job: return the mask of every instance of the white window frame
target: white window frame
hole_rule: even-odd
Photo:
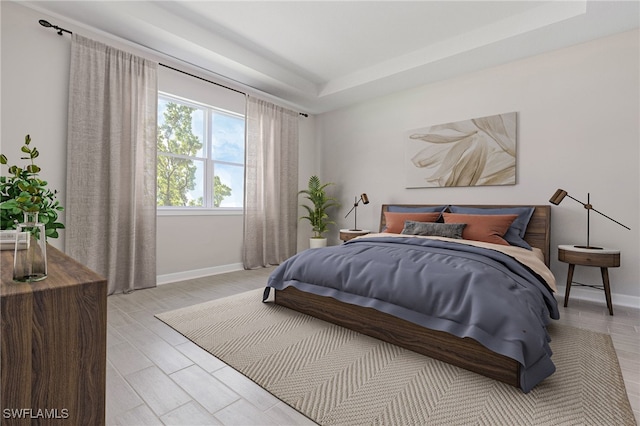
[[[245,163],[238,163],[216,160],[212,159],[212,113],[217,112],[237,117],[246,120],[246,115],[205,104],[178,96],[167,92],[158,91],[158,99],[162,98],[169,101],[175,101],[188,106],[205,110],[204,125],[204,135],[205,139],[203,149],[204,157],[194,157],[177,154],[166,153],[158,151],[157,156],[163,155],[200,161],[204,163],[203,199],[205,206],[156,206],[158,216],[207,216],[242,215],[244,212],[244,207],[213,207],[213,189],[210,188],[214,181],[214,170],[216,164],[221,164],[239,166],[246,167]]]

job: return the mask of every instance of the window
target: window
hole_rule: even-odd
[[[239,209],[243,208],[244,188],[244,145],[245,121],[242,115],[160,92],[158,99],[157,174],[157,206],[162,209]]]

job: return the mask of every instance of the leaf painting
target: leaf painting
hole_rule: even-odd
[[[447,187],[501,185],[514,185],[516,180],[516,112],[438,125],[414,130],[407,133],[408,140],[407,157],[407,187]]]

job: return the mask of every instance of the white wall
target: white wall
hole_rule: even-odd
[[[65,206],[66,191],[66,140],[70,43],[69,35],[59,36],[52,30],[38,25],[38,19],[45,19],[70,30],[120,48],[233,87],[231,83],[203,73],[122,40],[114,39],[102,33],[95,32],[81,24],[41,13],[17,3],[2,1],[0,5],[1,33],[1,63],[0,68],[1,114],[0,151],[9,157],[9,161],[18,161],[24,137],[28,132],[41,153],[38,164],[42,167],[41,177],[49,182],[49,187],[60,190],[59,199]],[[157,269],[160,282],[240,268],[243,225],[241,215],[218,215],[214,216],[158,216]],[[318,168],[314,153],[314,117],[301,118],[300,127],[301,181],[306,182],[305,174],[310,171],[315,174]],[[58,248],[64,249],[64,231],[61,231],[61,238],[49,242]],[[259,92],[252,95],[263,97]]]
[[[299,158],[298,187],[301,189],[307,188],[309,177],[313,175],[320,175],[320,154],[321,148],[320,144],[316,143],[316,121],[315,117],[310,115],[308,118],[301,118],[299,132]],[[312,235],[312,228],[308,221],[298,221],[298,227],[297,250],[301,251],[309,248],[309,239]],[[300,206],[298,212],[298,217],[305,216],[306,212]],[[303,200],[303,197],[299,197],[299,206]]]
[[[640,105],[639,32],[633,31],[541,55],[407,91],[318,116],[316,123],[318,142],[322,146],[321,174],[323,179],[339,183],[337,192],[344,205],[336,215],[340,227],[350,226],[353,222],[342,219],[355,195],[365,191],[371,200],[371,204],[359,207],[358,224],[369,229],[377,229],[381,204],[408,202],[424,203],[545,204],[557,188],[563,188],[578,199],[585,200],[589,191],[594,207],[631,227],[631,232],[593,213],[591,223],[591,243],[621,249],[621,267],[610,271],[615,303],[640,306],[639,264],[640,196],[639,174]],[[517,184],[513,186],[404,189],[404,132],[410,129],[512,111],[518,112],[518,133]],[[566,279],[567,265],[556,261],[558,244],[585,243],[586,213],[580,205],[568,198],[559,206],[552,206],[552,269],[561,287]],[[598,268],[576,267],[575,281],[601,283]],[[604,295],[596,290],[577,288],[571,294],[604,302]]]
[[[0,149],[9,159],[9,164],[23,164],[23,160],[19,160],[21,147],[26,134],[31,134],[32,146],[37,147],[41,154],[37,163],[42,169],[40,176],[49,183],[50,188],[59,190],[58,198],[63,206],[66,198],[66,148],[67,108],[70,50],[69,37],[61,37],[39,25],[37,20],[46,17],[14,4],[0,1],[1,21],[1,118]],[[60,231],[60,239],[48,241],[61,250],[64,246],[64,231]],[[60,216],[64,223],[64,213]],[[4,166],[1,173],[6,174]]]

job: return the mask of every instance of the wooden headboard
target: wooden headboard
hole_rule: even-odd
[[[549,205],[535,205],[531,206],[521,205],[470,205],[456,204],[457,206],[479,208],[497,208],[520,207],[534,207],[534,211],[527,228],[524,238],[531,246],[539,249],[543,252],[546,266],[550,266],[550,218],[551,210]],[[389,204],[384,204],[381,211],[380,230],[383,230],[385,226],[385,217],[384,213],[388,210]],[[430,207],[439,205],[427,204],[392,204],[393,206],[410,207]]]

